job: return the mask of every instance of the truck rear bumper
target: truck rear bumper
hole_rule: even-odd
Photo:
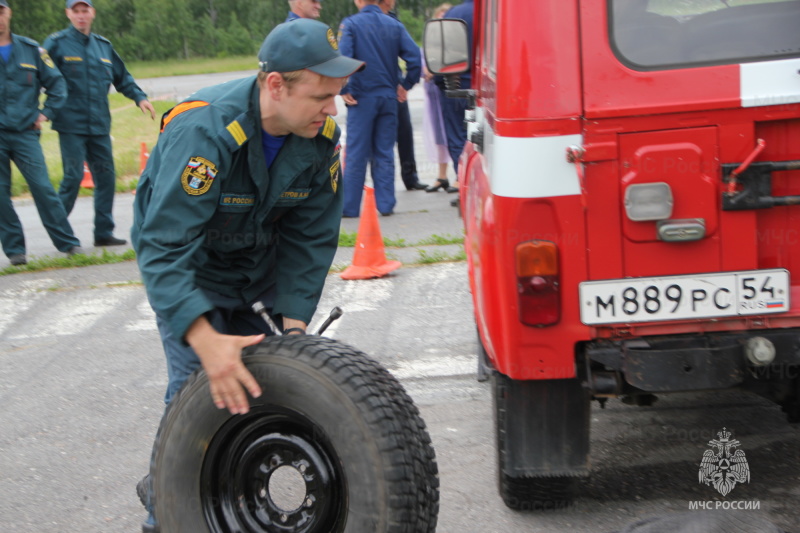
[[[657,393],[720,389],[778,380],[791,380],[800,376],[800,329],[731,332],[680,336],[645,337],[615,341],[596,341],[585,344],[585,353],[590,379],[590,387],[595,397],[607,397],[642,392]]]

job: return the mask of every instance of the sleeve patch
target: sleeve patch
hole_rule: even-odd
[[[214,163],[202,157],[194,156],[190,159],[181,177],[181,182],[184,190],[188,195],[196,196],[205,194],[211,187],[218,171]]]
[[[55,68],[55,65],[53,61],[46,50],[44,48],[40,47],[39,48],[40,56],[43,62],[47,67],[51,68]]]
[[[338,187],[341,175],[341,166],[340,161],[338,158],[329,168],[331,179],[331,186],[334,194],[338,192]]]

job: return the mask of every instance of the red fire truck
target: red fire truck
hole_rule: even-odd
[[[429,68],[445,75],[472,69],[472,89],[452,94],[469,97],[474,104],[467,113],[468,140],[459,163],[461,208],[466,230],[465,242],[482,362],[492,373],[501,495],[509,508],[532,509],[568,500],[576,482],[589,473],[589,403],[615,397],[646,406],[662,393],[739,388],[762,394],[782,406],[791,422],[800,420],[800,91],[800,0],[476,0],[470,51],[464,21],[430,21],[425,30],[425,52]]]

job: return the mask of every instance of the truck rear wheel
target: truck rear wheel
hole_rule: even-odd
[[[151,469],[156,517],[162,533],[283,532],[313,533],[412,532],[426,533],[435,531],[438,512],[438,472],[431,441],[417,409],[399,383],[384,368],[359,351],[329,339],[309,336],[272,337],[243,352],[243,360],[262,388],[262,397],[250,400],[249,414],[233,416],[213,405],[204,371],[194,373],[168,407],[157,434]]]
[[[563,508],[571,503],[579,477],[588,475],[589,426],[590,396],[578,379],[518,381],[496,372],[492,376],[497,442],[499,492],[505,504],[513,510],[541,511]]]

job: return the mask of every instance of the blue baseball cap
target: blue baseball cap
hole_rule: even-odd
[[[93,7],[91,0],[67,0],[66,3],[66,8],[70,9],[72,8],[77,4],[82,3],[86,4],[90,7]]]
[[[0,7],[5,7],[10,8],[6,0],[0,0]]]
[[[280,24],[271,31],[262,44],[258,56],[260,70],[266,72],[289,72],[306,69],[327,77],[338,78],[346,77],[364,68],[365,62],[341,55],[333,30],[324,23],[315,20],[302,18]]]

